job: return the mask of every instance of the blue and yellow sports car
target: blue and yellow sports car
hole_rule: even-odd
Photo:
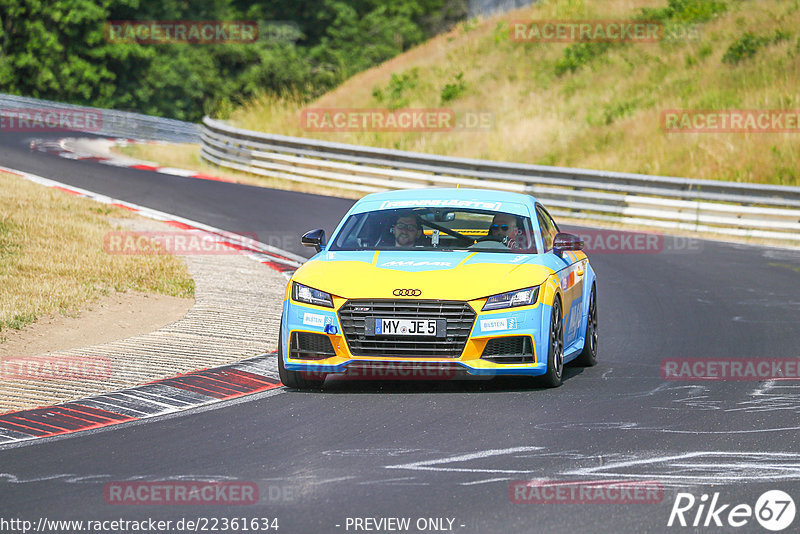
[[[533,197],[524,194],[472,189],[417,189],[371,194],[358,201],[341,221],[328,242],[323,229],[305,233],[301,243],[316,248],[317,253],[295,272],[288,284],[283,304],[278,351],[279,374],[283,384],[296,389],[320,387],[328,373],[357,374],[365,369],[389,365],[405,371],[407,378],[430,376],[426,369],[454,369],[464,376],[522,375],[535,376],[548,387],[561,385],[564,364],[573,360],[581,366],[595,365],[597,354],[597,313],[596,278],[578,237],[562,232],[544,207]]]

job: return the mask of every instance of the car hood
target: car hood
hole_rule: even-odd
[[[295,274],[293,279],[298,282],[343,298],[394,298],[393,292],[397,289],[418,289],[421,293],[416,297],[422,299],[471,300],[543,283],[555,271],[541,264],[542,255],[455,251],[451,252],[377,251],[336,251],[320,253],[301,267]]]

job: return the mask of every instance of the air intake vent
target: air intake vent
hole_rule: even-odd
[[[335,356],[335,352],[329,337],[327,335],[304,332],[292,332],[290,348],[290,358],[316,360]]]
[[[489,340],[482,354],[482,359],[498,363],[514,364],[523,363],[535,363],[531,338],[528,336],[511,336],[507,337],[496,338]]]

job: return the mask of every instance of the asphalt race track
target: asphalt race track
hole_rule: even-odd
[[[298,392],[279,389],[184,413],[0,449],[0,518],[106,520],[121,519],[277,518],[281,533],[356,532],[354,518],[411,518],[411,531],[500,532],[626,532],[707,531],[766,532],[752,516],[740,529],[727,525],[729,511],[738,504],[753,506],[765,490],[782,490],[800,502],[800,381],[665,381],[658,367],[667,358],[800,358],[800,252],[700,241],[688,244],[666,238],[664,249],[652,254],[589,254],[598,275],[600,349],[598,366],[586,369],[568,368],[563,387],[543,390],[521,379],[456,382],[338,382],[321,392]],[[0,164],[233,231],[256,232],[262,241],[308,255],[299,245],[300,233],[320,226],[330,232],[352,201],[210,181],[194,180],[65,159],[28,150],[25,135],[0,134]],[[131,505],[107,504],[103,490],[109,482],[222,480],[254,482],[259,488],[259,502],[242,506]],[[657,481],[664,490],[659,502],[620,504],[513,503],[508,493],[511,481],[537,479],[564,481],[608,480]],[[719,516],[725,528],[702,528],[706,513],[701,514],[699,529],[667,525],[678,492],[691,493],[699,502],[685,516],[694,522],[701,496],[718,493],[718,505],[730,504]],[[798,532],[799,518],[786,531]]]

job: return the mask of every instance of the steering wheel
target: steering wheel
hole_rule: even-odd
[[[493,241],[501,243],[505,245],[506,244],[504,241],[505,238],[501,236],[491,235],[487,235],[479,238],[475,241],[478,242]]]

